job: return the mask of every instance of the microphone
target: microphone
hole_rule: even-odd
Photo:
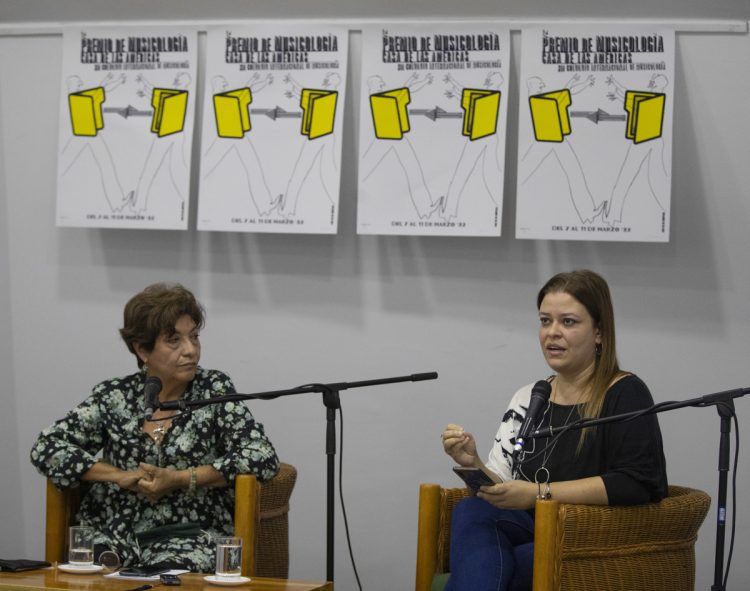
[[[531,432],[537,420],[543,413],[543,408],[549,399],[551,392],[551,384],[545,380],[540,380],[533,386],[528,409],[515,442],[513,453],[514,460],[524,447],[524,440]]]
[[[144,387],[145,408],[144,415],[146,421],[151,420],[152,416],[158,405],[158,396],[162,388],[162,383],[159,377],[155,376],[150,376],[146,379]]]
[[[437,372],[430,372],[426,373],[412,374],[410,377],[411,381],[420,381],[437,379],[438,377]]]

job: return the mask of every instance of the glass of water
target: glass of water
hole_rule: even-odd
[[[94,543],[94,532],[93,528],[86,526],[71,526],[69,530],[68,561],[70,565],[84,567],[93,565]]]
[[[215,573],[217,577],[240,577],[242,566],[242,537],[218,537],[216,541],[216,564]]]

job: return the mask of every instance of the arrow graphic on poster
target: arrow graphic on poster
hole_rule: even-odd
[[[409,114],[418,116],[423,115],[435,122],[438,119],[462,119],[464,115],[460,112],[448,112],[438,106],[433,109],[409,109]]]
[[[153,110],[139,110],[132,106],[131,104],[126,107],[104,107],[102,112],[109,113],[114,113],[119,115],[126,119],[132,116],[146,116],[151,117],[153,114]]]
[[[601,121],[627,121],[627,115],[616,115],[607,113],[601,109],[597,109],[596,111],[571,111],[570,116],[573,118],[584,118],[597,124]]]
[[[302,118],[302,112],[289,112],[280,107],[276,106],[276,107],[270,109],[256,108],[250,109],[251,114],[265,115],[273,120],[284,118]]]

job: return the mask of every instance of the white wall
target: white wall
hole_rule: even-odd
[[[0,336],[0,374],[3,384],[0,388],[0,404],[3,410],[0,414],[0,471],[8,476],[0,478],[0,507],[7,504],[7,509],[0,509],[0,520],[3,524],[0,528],[0,556],[16,555],[9,546],[11,539],[6,532],[14,532],[18,534],[17,542],[22,549],[26,543],[26,533],[23,525],[21,489],[22,474],[28,473],[27,462],[21,459],[17,453],[18,443],[18,430],[16,424],[16,399],[14,386],[12,357],[13,343],[11,328],[10,298],[9,245],[6,183],[0,183]],[[0,179],[7,179],[4,154],[5,141],[0,146]],[[4,117],[0,117],[0,139],[5,137]],[[0,114],[4,113],[2,87],[0,87]]]
[[[83,399],[98,380],[132,371],[135,365],[116,335],[126,298],[155,280],[178,280],[193,289],[208,309],[203,365],[229,371],[241,392],[278,389],[311,382],[350,381],[436,370],[439,381],[346,391],[341,395],[344,414],[344,492],[360,576],[367,591],[405,589],[413,587],[418,483],[430,481],[457,485],[437,438],[446,421],[462,421],[488,446],[510,395],[518,386],[548,374],[536,342],[535,293],[554,271],[591,267],[609,278],[616,305],[621,363],[648,382],[657,400],[681,399],[749,384],[750,218],[750,124],[746,104],[750,91],[750,40],[746,34],[678,34],[671,240],[667,245],[524,241],[514,240],[517,97],[510,103],[503,236],[498,239],[355,236],[355,222],[359,34],[353,33],[344,145],[341,215],[338,236],[296,236],[55,228],[54,216],[61,37],[55,34],[0,37],[0,335],[0,373],[3,377],[0,425],[0,556],[43,556],[43,481],[28,463],[28,451],[38,431]],[[607,4],[590,0],[452,3],[447,0],[392,2],[248,2],[230,1],[0,0],[0,23],[173,18],[432,17],[749,18],[748,0],[712,2],[665,0]],[[316,394],[251,404],[285,460],[298,466],[300,476],[291,504],[291,576],[318,580],[325,576],[325,408]],[[670,480],[716,493],[718,420],[715,410],[688,409],[661,416]],[[699,536],[697,589],[709,588],[713,577],[714,508]],[[732,580],[736,587],[749,578],[750,517],[740,513]],[[344,540],[341,513],[337,513],[336,581],[339,589],[355,588]],[[514,33],[511,85],[517,82],[520,36]],[[741,427],[750,419],[750,399],[736,402]],[[750,474],[743,463],[738,474],[739,491],[748,490]]]

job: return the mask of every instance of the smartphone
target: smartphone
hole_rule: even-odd
[[[180,586],[181,582],[179,576],[171,574],[160,574],[160,582],[167,586]]]
[[[164,573],[170,570],[170,568],[161,566],[137,566],[133,567],[129,567],[119,571],[119,576],[138,577],[150,577]]]
[[[476,468],[458,467],[454,467],[453,470],[472,490],[477,491],[482,485],[492,485],[496,483],[490,476],[480,469]]]

